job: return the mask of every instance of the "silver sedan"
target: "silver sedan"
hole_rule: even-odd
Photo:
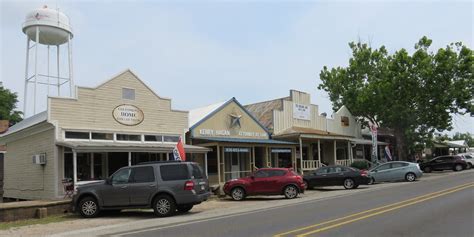
[[[388,162],[375,167],[369,170],[369,177],[371,177],[373,182],[379,182],[394,181],[405,180],[409,182],[413,182],[414,181],[422,176],[422,172],[418,164],[409,162],[399,161],[394,161],[392,162]]]

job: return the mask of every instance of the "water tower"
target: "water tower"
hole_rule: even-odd
[[[73,70],[72,63],[72,43],[73,33],[69,22],[69,18],[63,13],[57,10],[45,6],[27,14],[25,23],[23,25],[23,32],[27,35],[24,101],[24,118],[28,115],[33,115],[41,111],[37,111],[38,102],[45,103],[48,95],[59,96],[74,96]],[[62,93],[61,88],[68,85],[67,93]]]

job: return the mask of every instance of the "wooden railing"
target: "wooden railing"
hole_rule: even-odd
[[[303,168],[301,169],[306,170],[314,170],[322,166],[322,164],[318,161],[320,160],[303,160],[302,163]]]
[[[352,161],[348,159],[344,159],[346,160],[336,160],[336,165],[346,166],[350,166],[352,163]]]

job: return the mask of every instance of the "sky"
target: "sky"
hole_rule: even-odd
[[[384,45],[392,52],[404,47],[412,52],[415,43],[423,36],[427,36],[433,40],[432,49],[437,49],[450,43],[459,41],[473,49],[473,20],[474,5],[472,1],[268,1],[109,1],[42,1],[0,0],[0,23],[1,27],[0,44],[0,80],[6,88],[18,93],[19,109],[23,109],[26,44],[26,38],[21,29],[26,13],[46,4],[51,8],[57,8],[69,16],[74,34],[72,45],[74,81],[76,85],[93,87],[127,69],[131,69],[135,73],[160,96],[171,98],[173,109],[188,110],[236,97],[242,104],[246,104],[288,96],[290,88],[311,93],[312,103],[319,105],[319,112],[332,113],[331,104],[326,93],[316,88],[320,82],[319,74],[323,66],[334,67],[347,65],[351,52],[347,43],[360,40],[369,43],[373,47]],[[453,119],[454,132],[469,132],[474,134],[474,117],[455,115]],[[40,105],[45,109],[46,105],[43,101]]]

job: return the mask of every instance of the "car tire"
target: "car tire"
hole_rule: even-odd
[[[453,168],[454,171],[462,171],[463,170],[463,166],[459,164],[456,164]]]
[[[176,210],[176,205],[174,200],[168,195],[159,195],[154,199],[153,204],[154,214],[158,217],[165,217],[174,215]]]
[[[304,182],[305,188],[307,190],[313,189],[312,188],[311,186],[310,188],[308,181],[306,180],[302,181]]]
[[[345,189],[353,189],[355,187],[355,183],[354,180],[353,180],[349,178],[347,180],[346,178],[343,182],[343,185]]]
[[[80,200],[78,206],[78,210],[81,216],[87,218],[91,218],[95,217],[99,214],[100,210],[97,200],[95,198],[88,196],[90,197],[85,197]]]
[[[297,197],[299,192],[298,188],[296,186],[292,185],[287,185],[289,186],[286,186],[284,190],[284,194],[285,198],[289,199],[293,199]]]
[[[423,167],[423,172],[426,173],[431,173],[432,171],[433,170],[429,167],[425,167],[424,169]]]
[[[244,199],[245,197],[245,190],[243,188],[239,187],[236,187],[232,189],[230,193],[231,198],[236,201],[240,201]]]
[[[414,173],[410,172],[405,175],[405,180],[408,182],[414,182],[416,179],[416,175]]]
[[[467,168],[465,169],[471,169],[472,168],[472,164],[471,163],[467,163]]]
[[[375,184],[375,179],[372,177],[368,183],[368,185],[372,185]]]
[[[184,213],[189,212],[193,207],[193,205],[189,204],[187,205],[178,205],[177,208],[178,211]]]

